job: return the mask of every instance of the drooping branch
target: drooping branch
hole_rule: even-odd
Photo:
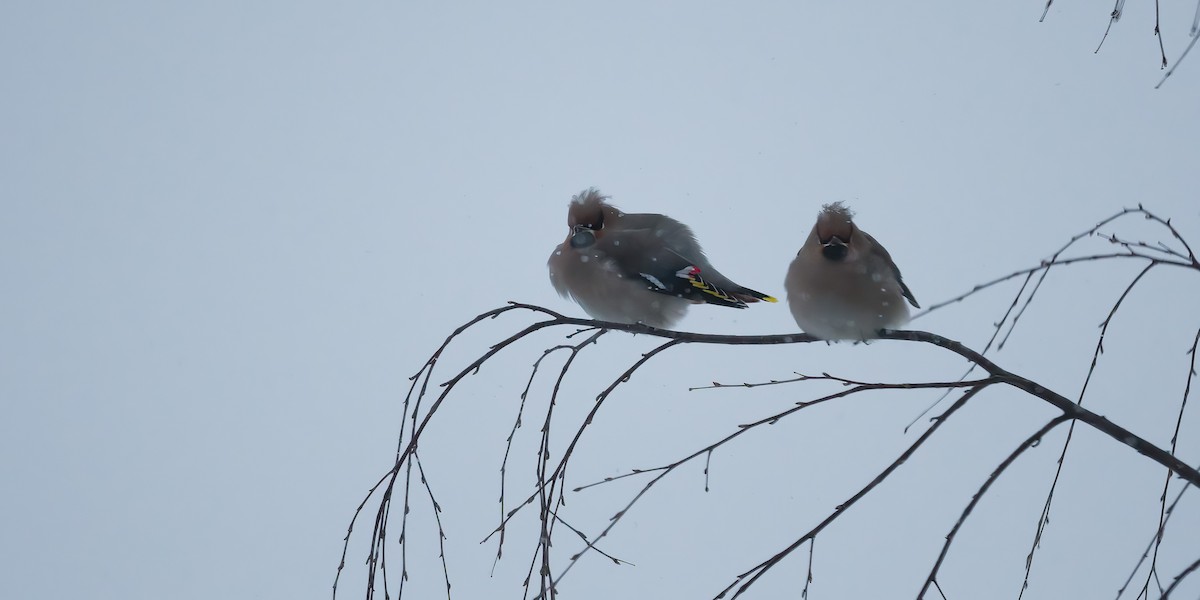
[[[1190,575],[1200,569],[1200,558],[1198,558],[1175,577],[1169,587],[1161,594],[1161,600],[1168,600],[1171,594],[1182,581]]]
[[[651,356],[676,345],[690,343],[734,345],[769,345],[807,343],[820,341],[804,333],[749,336],[708,334],[662,330],[638,324],[620,324],[568,317],[542,307],[515,302],[479,316],[473,323],[514,310],[523,310],[544,315],[549,318],[530,325],[497,344],[441,385],[443,390],[412,429],[408,443],[401,452],[395,465],[381,481],[387,481],[377,521],[384,515],[396,478],[411,458],[427,425],[456,384],[508,346],[525,337],[546,328],[564,326],[619,331],[663,338],[670,340],[641,359],[635,366],[639,366]],[[884,331],[879,333],[882,339],[932,344],[959,355],[981,368],[997,381],[1019,389],[1052,405],[1069,418],[1086,424],[1161,464],[1192,484],[1200,484],[1200,472],[1158,447],[1109,420],[1078,405],[1059,394],[1033,381],[1010,372],[984,356],[958,342],[932,333],[920,331]],[[542,485],[548,484],[560,477],[566,464],[564,459]],[[427,368],[433,366],[444,346],[427,362]],[[604,392],[610,394],[623,379],[624,375]],[[567,455],[582,433],[582,429],[576,434]],[[599,406],[599,402],[588,418],[589,423]],[[378,550],[377,546],[372,546],[372,557]],[[451,336],[461,333],[462,327]],[[371,493],[379,489],[378,484]]]
[[[982,352],[973,350],[960,342],[924,331],[883,331],[879,336],[886,340],[932,344],[965,358],[973,369],[984,370],[988,376],[972,381],[947,382],[867,383],[823,374],[761,383],[743,383],[736,387],[777,385],[822,379],[840,383],[853,389],[799,404],[769,418],[745,425],[725,438],[671,464],[621,475],[612,479],[651,473],[656,475],[598,535],[589,536],[567,524],[558,513],[563,504],[568,464],[576,446],[607,398],[654,356],[684,344],[763,345],[807,343],[819,340],[800,333],[754,336],[713,335],[655,329],[642,325],[621,324],[568,317],[543,307],[515,302],[480,315],[452,332],[414,376],[406,400],[394,464],[368,492],[349,523],[338,573],[340,577],[354,523],[376,492],[380,499],[368,558],[368,599],[373,596],[376,573],[382,576],[385,597],[389,597],[385,540],[392,501],[402,501],[400,594],[408,575],[406,527],[414,461],[438,520],[438,535],[444,538],[437,502],[417,458],[420,439],[430,422],[459,383],[516,342],[544,330],[571,328],[568,339],[587,330],[596,333],[583,343],[560,344],[549,349],[537,360],[521,397],[522,405],[509,437],[501,472],[501,522],[494,532],[501,536],[495,560],[502,556],[505,525],[524,507],[538,503],[541,529],[534,562],[541,577],[540,597],[553,598],[558,582],[582,556],[592,550],[620,562],[595,546],[652,486],[678,466],[703,456],[710,457],[716,447],[762,424],[770,424],[808,405],[868,389],[970,388],[969,392],[952,407],[893,465],[814,530],[771,559],[742,574],[723,594],[741,584],[736,597],[803,543],[813,541],[817,532],[900,465],[961,403],[984,388],[999,383],[1017,388],[1057,408],[1062,414],[1051,423],[1085,424],[1136,450],[1192,485],[1200,485],[1200,472],[1175,456],[1179,422],[1168,452],[1036,382],[1006,370],[985,355],[994,347],[998,350],[1010,336],[1052,268],[1088,262],[1131,259],[1142,262],[1143,270],[1128,286],[1105,321],[1106,326],[1126,296],[1147,272],[1158,266],[1177,266],[1200,273],[1200,261],[1172,224],[1139,207],[1121,211],[1075,237],[1043,263],[985,283],[960,296],[929,308],[934,311],[1002,282],[1024,277],[1022,286]],[[556,464],[549,461],[549,434],[558,390],[579,351],[607,331],[663,338],[664,342],[636,360],[600,394]],[[535,489],[523,502],[506,512],[503,503],[508,450],[521,421],[525,401],[543,358],[559,349],[571,352],[558,374],[543,425]],[[539,319],[494,345],[439,386],[443,389],[432,400],[425,397],[442,353],[462,333],[481,322],[505,315],[533,315]],[[1182,250],[1163,243],[1152,244],[1098,232],[1102,227],[1126,215],[1139,215],[1166,228]],[[551,577],[550,546],[556,524],[561,524],[584,541],[584,548],[573,556],[557,577]],[[1079,240],[1093,235],[1120,247],[1118,252],[1063,258],[1063,253]],[[979,498],[1012,460],[1008,460],[987,480],[952,532],[951,539]],[[936,570],[949,547],[949,540],[924,589],[937,588]],[[448,594],[450,585],[444,545],[440,554]],[[1088,379],[1103,348],[1103,329]],[[809,581],[811,577],[813,547],[809,546]],[[1181,424],[1186,391],[1178,419]],[[734,387],[714,382],[711,387]],[[1193,570],[1182,573],[1176,583]]]
[[[992,485],[1007,468],[1025,451],[1039,443],[1043,437],[1056,427],[1069,419],[1066,415],[1060,415],[1049,422],[1025,440],[992,472],[972,498],[951,530],[947,535],[941,551],[924,584],[917,596],[917,600],[922,600],[931,585],[935,585],[938,573],[958,532],[975,507]]]
[[[1165,478],[1160,498],[1160,507],[1159,522],[1153,541],[1153,551],[1149,570],[1140,595],[1148,595],[1151,580],[1157,576],[1158,570],[1158,556],[1168,517],[1167,497],[1173,475],[1168,471]],[[1197,351],[1200,346],[1200,329],[1198,329],[1194,338],[1193,343],[1188,352],[1191,358],[1188,368],[1185,386],[1174,430],[1172,434],[1170,452],[1172,456],[1176,454],[1178,439],[1196,371],[1196,361]],[[1183,489],[1187,490],[1187,483]]]
[[[1059,456],[1055,472],[1040,514],[1038,518],[1030,550],[1026,558],[1024,576],[1018,599],[1021,600],[1028,586],[1036,553],[1041,546],[1041,540],[1049,523],[1056,490],[1065,465],[1066,457],[1073,438],[1077,422],[1072,421],[1070,425]],[[1099,359],[1104,350],[1104,342],[1111,324],[1118,311],[1137,284],[1159,263],[1150,260],[1125,288],[1110,309],[1101,326],[1088,370],[1075,403],[1082,406],[1090,384],[1099,364]],[[1128,247],[1132,244],[1125,242],[1113,242],[1122,244]],[[1108,239],[1112,241],[1119,239],[1114,235]]]
[[[1050,404],[1072,419],[1086,424],[1171,470],[1177,475],[1195,485],[1200,484],[1200,471],[1141,437],[1032,380],[1020,376],[1003,369],[987,358],[955,341],[931,333],[919,331],[883,331],[880,338],[926,342],[944,348],[973,362],[1001,382],[1021,390]]]
[[[723,598],[731,591],[737,588],[730,600],[737,598],[747,591],[756,581],[806,541],[810,541],[826,527],[877,486],[911,457],[921,445],[933,435],[946,421],[949,417],[963,406],[974,396],[988,386],[980,385],[967,391],[943,413],[936,418],[934,424],[928,429],[894,461],[867,484],[846,501],[838,505],[834,511],[816,526],[800,537],[791,544],[771,557],[747,571],[737,576],[735,580],[715,597],[715,600]]]
[[[577,487],[574,491],[581,491],[630,477],[656,473],[630,500],[627,504],[611,517],[608,524],[594,540],[605,537],[655,485],[678,468],[701,456],[711,456],[712,452],[737,438],[763,426],[772,425],[804,409],[827,402],[850,397],[865,391],[887,389],[971,388],[979,390],[997,381],[989,379],[965,382],[914,384],[895,384],[852,382],[846,379],[829,376],[808,379],[826,379],[845,382],[852,387],[811,400],[798,402],[793,406],[781,412],[738,426],[737,430],[712,443],[668,464],[656,467],[637,469],[625,474],[609,477],[597,482]],[[593,546],[589,545],[571,557],[568,567],[556,579],[560,579]],[[875,482],[867,491],[875,486],[879,482]],[[796,544],[803,544],[803,539]]]
[[[1143,551],[1140,558],[1137,562],[1127,578],[1117,592],[1116,600],[1120,600],[1124,595],[1140,568],[1149,557],[1152,549],[1156,548],[1161,539],[1160,533],[1164,530],[1167,524],[1173,515],[1176,507],[1179,503],[1185,493],[1193,487],[1188,484],[1184,484],[1179,491],[1171,503],[1165,508],[1165,517],[1162,518],[1160,524]]]

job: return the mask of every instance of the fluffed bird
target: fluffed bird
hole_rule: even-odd
[[[658,328],[670,328],[684,316],[690,304],[707,303],[736,308],[746,308],[747,304],[759,301],[777,302],[773,297],[739,285],[722,275],[709,262],[689,227],[670,217],[658,214],[627,214],[608,203],[608,198],[593,187],[573,197],[568,210],[568,236],[554,250],[547,263],[551,282],[561,296],[573,298],[592,318],[623,323],[641,323]]]
[[[921,307],[902,278],[900,271],[887,251],[878,241],[854,224],[852,212],[840,202],[825,205],[808,237],[789,267],[785,282],[789,307],[796,322],[804,332],[825,340],[865,340],[877,337],[878,330],[900,327],[909,321],[909,312],[906,302],[917,308]]]

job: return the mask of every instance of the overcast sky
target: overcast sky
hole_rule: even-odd
[[[568,198],[596,185],[626,212],[664,212],[692,225],[716,267],[741,284],[783,297],[782,278],[822,203],[843,200],[858,212],[857,223],[887,246],[919,301],[928,306],[1040,260],[1103,217],[1139,203],[1167,218],[1200,249],[1200,56],[1192,56],[1162,88],[1152,6],[1131,3],[1097,55],[1110,6],[1059,0],[1041,24],[1042,3],[917,2],[528,3],[292,2],[7,2],[0,6],[0,357],[0,573],[6,598],[327,598],[352,510],[393,458],[407,379],[455,326],[513,299],[585,316],[550,287],[544,261],[564,236]],[[801,535],[867,482],[920,433],[902,429],[936,393],[882,392],[805,411],[716,452],[707,494],[701,464],[682,469],[654,489],[601,546],[633,567],[590,555],[562,583],[563,598],[706,598]],[[654,360],[607,403],[572,462],[570,486],[675,460],[747,423],[830,390],[816,384],[687,392],[687,387],[828,372],[865,381],[946,380],[960,376],[965,362],[929,346],[885,342],[760,348],[682,347]],[[817,538],[811,599],[913,597],[955,519],[993,467],[1055,412],[1037,400],[997,388],[979,395],[889,481]],[[493,576],[494,543],[478,544],[497,523],[500,461],[530,364],[568,330],[517,343],[453,394],[426,433],[421,457],[443,511],[455,598],[518,598],[537,534],[532,514],[515,521]],[[1114,598],[1156,527],[1165,470],[1098,433],[1077,432],[1026,598]],[[1168,446],[1184,387],[1200,282],[1195,271],[1163,269],[1150,273],[1114,319],[1086,405],[1154,442]],[[1056,271],[996,361],[1073,399],[1082,385],[1101,321],[1140,266],[1128,260]],[[1064,433],[1062,428],[1019,461],[985,498],[954,547],[940,580],[949,599],[1014,598]],[[561,448],[599,391],[656,341],[613,333],[581,357],[556,410],[554,447]],[[981,348],[1018,288],[1009,284],[918,320],[913,325]],[[741,310],[697,306],[679,327],[688,331],[756,334],[798,331],[784,303]],[[436,532],[427,502],[414,502],[408,556],[413,599],[443,595]],[[536,384],[509,465],[512,499],[529,492],[551,369]],[[1182,502],[1158,556],[1166,580],[1200,556],[1200,492]],[[567,519],[594,534],[639,487],[632,479],[568,496]],[[434,384],[533,319],[517,313],[485,324],[448,351]],[[761,580],[749,598],[798,598],[808,554],[805,547]],[[1195,2],[1162,0],[1163,36],[1170,61],[1186,47]],[[361,597],[370,514],[355,532],[340,597]],[[1200,463],[1200,399],[1193,397],[1178,448],[1186,462]],[[1162,231],[1134,218],[1110,230],[1139,239],[1168,241]],[[564,534],[555,549],[564,560],[580,543]],[[1179,596],[1200,595],[1200,575]],[[1096,239],[1080,252],[1112,249]]]

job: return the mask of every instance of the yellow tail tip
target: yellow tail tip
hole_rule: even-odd
[[[765,296],[763,299],[764,301],[774,303],[778,302],[779,301],[775,298],[771,296]]]

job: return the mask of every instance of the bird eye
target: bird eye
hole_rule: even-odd
[[[577,228],[577,229],[570,239],[570,243],[573,248],[585,248],[595,244],[595,235],[592,230],[585,228]]]

